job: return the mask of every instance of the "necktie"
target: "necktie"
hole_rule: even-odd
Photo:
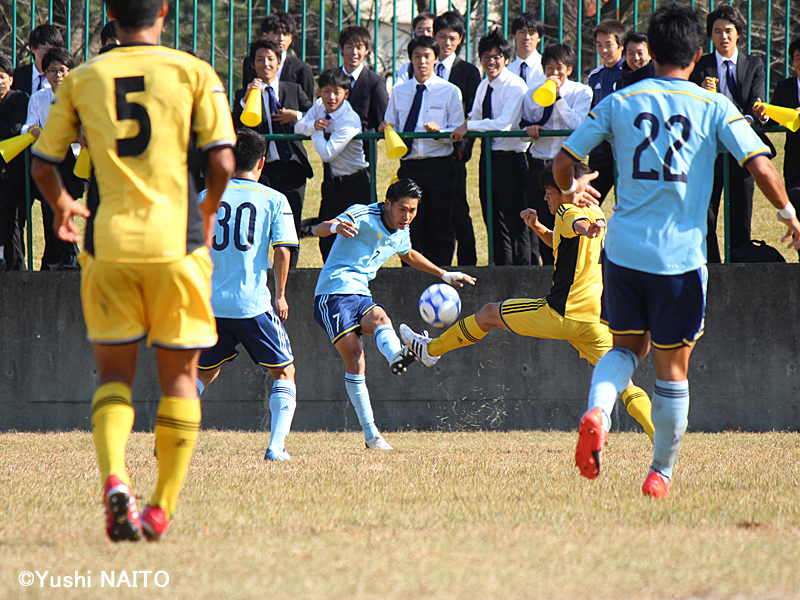
[[[493,88],[488,84],[486,93],[482,103],[482,119],[490,119],[493,117],[492,112],[492,103],[491,99]],[[481,138],[481,146],[482,152],[485,152],[487,148],[486,138]]]
[[[544,108],[543,115],[541,119],[533,125],[543,126],[550,120],[553,110],[554,105],[551,105]]]
[[[439,77],[444,78],[444,65],[440,62],[436,64],[436,75]]]
[[[348,76],[350,80],[350,86],[351,90],[354,86],[355,84],[355,77],[351,74],[348,75]]]
[[[284,162],[290,161],[292,157],[292,152],[288,142],[284,140],[274,142],[276,147],[280,160]],[[270,115],[278,113],[283,108],[278,99],[273,88],[269,85],[267,89],[269,97],[269,105]],[[273,117],[272,122],[272,133],[286,133],[284,126],[278,122]]]
[[[520,68],[520,76],[527,84],[526,74],[527,68],[527,64],[524,62],[522,62]]]
[[[332,133],[324,132],[324,137],[326,141],[330,139]],[[324,115],[325,120],[331,121],[332,119],[331,115],[327,113],[325,113],[325,117]]]
[[[423,92],[427,89],[424,84],[418,84],[416,88],[416,92],[402,132],[414,132],[417,124],[422,103]],[[407,142],[408,151],[405,156],[410,152],[413,144],[414,139],[409,139]]]
[[[37,86],[37,91],[38,91],[44,88],[45,75],[40,73]]]
[[[331,168],[329,162],[323,162],[323,171],[324,175],[323,182],[332,182],[332,173]],[[325,139],[329,141],[331,133],[323,133]],[[324,117],[328,121],[332,120],[330,114],[326,113]]]
[[[738,87],[735,78],[733,64],[731,60],[725,60],[724,63],[726,67],[726,85],[731,98],[738,108],[739,107],[738,92]]]

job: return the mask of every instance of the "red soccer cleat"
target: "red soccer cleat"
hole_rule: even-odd
[[[650,471],[642,487],[642,491],[645,496],[657,498],[665,498],[668,496],[670,481],[667,477],[656,471]]]
[[[603,424],[603,417],[601,409],[595,408],[587,412],[581,420],[579,427],[579,437],[577,445],[575,459],[581,475],[589,479],[595,479],[599,476],[602,451],[606,443],[608,433]]]
[[[147,540],[153,542],[160,541],[170,525],[170,521],[166,518],[165,511],[160,507],[147,505],[143,511],[141,517],[142,528]]]
[[[106,517],[106,533],[113,542],[126,541],[139,541],[142,536],[142,528],[135,498],[127,484],[123,483],[116,475],[110,475],[106,481],[104,489],[104,497]]]

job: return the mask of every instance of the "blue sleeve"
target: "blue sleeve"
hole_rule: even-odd
[[[356,204],[351,206],[335,218],[341,221],[351,221],[357,228],[359,223],[368,216],[369,210],[368,205]]]
[[[271,244],[273,247],[280,246],[298,246],[299,243],[294,224],[293,214],[285,196],[281,196],[279,201],[274,208],[270,230]]]
[[[403,256],[407,254],[412,248],[412,246],[410,238],[410,234],[407,233],[398,248],[396,254]]]
[[[605,140],[612,141],[613,137],[611,130],[611,113],[612,101],[606,99],[590,111],[586,119],[570,136],[562,146],[562,150],[577,161],[584,161],[593,148]]]
[[[769,156],[770,152],[744,117],[727,97],[721,95],[717,103],[718,112],[717,127],[717,137],[719,141],[735,158],[738,162],[742,166],[755,157],[763,155]]]

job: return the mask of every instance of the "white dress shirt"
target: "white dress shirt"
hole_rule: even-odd
[[[521,66],[523,62],[526,64],[526,72],[525,81],[528,88],[532,87],[537,88],[543,83],[545,77],[541,63],[541,56],[535,49],[527,58],[523,59],[518,56],[515,60],[506,67],[514,74],[520,76]]]
[[[355,83],[359,78],[364,68],[364,62],[363,62],[355,69],[354,69],[352,73],[348,73],[343,64],[341,69],[348,77],[352,76],[354,78],[351,82],[351,89],[354,87]]]
[[[514,75],[508,68],[504,68],[494,81],[490,82],[488,78],[484,78],[478,86],[467,126],[469,131],[505,131],[518,130],[522,113],[524,97],[528,89],[524,81],[518,75]],[[529,143],[528,138],[492,138],[492,150],[497,151],[525,152]],[[493,119],[483,118],[482,104],[489,86],[493,88],[492,97],[492,107]]]
[[[271,87],[274,91],[275,97],[279,99],[279,90],[280,86],[279,79],[277,76],[269,86],[265,85],[261,90],[263,102],[263,109],[267,114],[262,115],[262,122],[267,122],[270,134],[274,133],[272,119],[269,113],[270,103],[269,94],[266,87]],[[269,141],[266,157],[266,162],[272,162],[280,159],[276,146],[274,141]],[[239,102],[244,109],[249,90]],[[296,111],[298,119],[302,119],[303,113],[300,111]],[[293,156],[293,160],[297,157]]]
[[[294,127],[295,133],[311,137],[315,149],[324,163],[329,163],[332,176],[342,176],[351,175],[369,166],[364,157],[362,140],[353,140],[354,136],[362,132],[360,117],[352,108],[346,99],[336,111],[327,114],[321,99],[317,99],[306,115]],[[326,114],[330,115],[331,124],[324,132],[313,127],[316,120],[325,118]],[[330,138],[325,139],[328,133]]]
[[[434,121],[442,131],[451,132],[465,121],[460,90],[454,85],[434,75],[433,75],[423,84],[427,87],[422,96],[422,103],[414,132],[426,132],[424,124]],[[417,90],[418,80],[415,78],[405,83],[394,87],[385,114],[385,120],[392,124],[396,132],[402,132]],[[410,152],[403,160],[450,156],[453,152],[452,141],[448,138],[440,139],[415,139]]]
[[[443,66],[444,70],[440,76],[444,80],[449,82],[449,78],[456,56],[455,51],[442,61],[436,61],[434,68],[434,74],[438,74],[440,70],[439,65]],[[411,64],[409,60],[399,68],[397,72],[397,77],[394,86],[399,85],[410,80],[409,71]]]
[[[49,113],[51,107],[55,102],[55,95],[49,86],[38,91],[31,96],[28,105],[28,111],[26,121],[22,128],[21,133],[27,133],[32,127],[36,126],[44,129]],[[72,144],[72,148],[73,154],[77,155],[80,151],[80,146],[77,142]]]
[[[728,87],[727,78],[727,69],[724,63],[726,60],[730,60],[732,64],[732,68],[734,75],[734,79],[736,76],[736,68],[738,57],[738,49],[735,49],[731,58],[727,59],[721,55],[715,50],[716,63],[719,76],[718,87],[718,92],[722,93],[735,102]],[[737,87],[740,82],[737,81]]]
[[[591,106],[593,95],[592,89],[588,85],[568,80],[561,87],[559,91],[560,98],[554,104],[550,118],[543,126],[543,130],[573,130],[582,124],[588,115]],[[566,137],[541,137],[536,140],[532,140],[529,149],[530,154],[535,158],[547,160],[554,158],[567,138]],[[522,118],[535,124],[543,117],[545,109],[534,102],[533,97],[534,89],[529,89],[524,98]]]
[[[288,52],[289,51],[285,50],[281,53],[280,61],[281,59],[280,65],[277,72],[276,79],[280,79],[280,78],[282,71]]]
[[[411,61],[407,61],[397,70],[396,75],[393,82],[393,87],[399,86],[401,84],[409,81],[409,70],[411,65]]]
[[[32,74],[31,91],[30,93],[31,97],[38,91],[42,89],[50,89],[51,87],[50,83],[44,75],[44,73],[39,72],[34,62],[32,65]],[[41,88],[40,85],[40,75],[41,77]]]

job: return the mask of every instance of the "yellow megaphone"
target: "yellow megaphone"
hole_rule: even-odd
[[[555,102],[557,94],[557,83],[551,79],[547,79],[534,93],[533,96],[534,102],[541,107],[546,107],[551,106]]]
[[[763,107],[764,111],[767,116],[785,127],[795,133],[800,127],[800,110],[757,102],[758,103],[754,103],[754,108],[758,108]]]
[[[81,179],[88,179],[91,175],[92,163],[88,148],[82,147],[74,167],[73,172],[75,176]]]
[[[31,133],[26,133],[0,142],[0,155],[6,163],[9,163],[36,140]]]
[[[244,109],[240,118],[242,123],[249,127],[256,127],[262,123],[262,105],[261,90],[253,88],[248,94]]]
[[[391,124],[387,124],[384,133],[385,135],[386,151],[387,158],[392,159],[400,159],[408,152],[408,148],[398,134],[394,130]]]
[[[400,180],[399,179],[396,175],[394,176],[393,176],[389,183],[389,187],[390,186]]]

